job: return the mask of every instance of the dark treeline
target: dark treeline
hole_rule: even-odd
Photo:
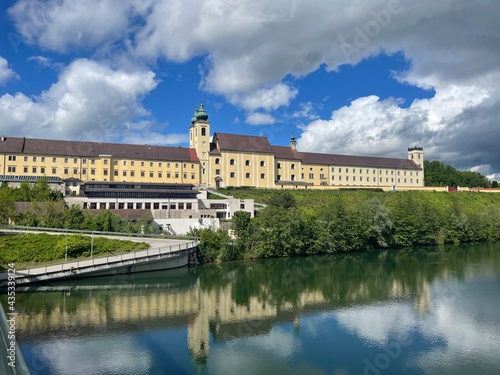
[[[124,219],[108,210],[102,210],[97,214],[93,214],[76,206],[67,207],[61,194],[51,191],[46,179],[40,179],[34,184],[22,181],[19,188],[13,188],[4,183],[0,187],[0,224],[6,224],[10,222],[20,225],[39,227],[75,229],[80,230],[134,233],[140,233],[142,225],[145,229],[145,233],[154,233],[158,230],[152,225],[152,214],[147,215],[134,222]],[[16,212],[16,206],[19,202],[29,202],[27,208],[21,212]]]
[[[206,229],[195,232],[200,238],[200,250],[206,261],[222,261],[242,259],[278,257],[298,255],[325,254],[381,248],[468,242],[488,242],[500,240],[500,195],[495,194],[463,193],[397,192],[386,193],[363,191],[324,191],[311,193],[312,204],[306,204],[303,192],[275,192],[268,195],[266,208],[259,212],[255,219],[251,219],[248,213],[238,212],[234,215],[231,225],[232,236],[227,231]],[[301,197],[299,206],[294,195]]]
[[[458,171],[450,165],[437,161],[424,161],[425,175],[425,186],[444,186],[455,187],[459,186],[464,187],[483,187],[488,188],[493,187],[497,189],[498,185],[497,181],[490,182],[485,176],[477,172],[469,171]]]

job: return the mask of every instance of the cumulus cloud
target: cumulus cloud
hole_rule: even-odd
[[[272,115],[265,113],[260,112],[256,112],[251,114],[247,116],[245,122],[251,125],[265,125],[272,124],[276,122],[276,120]]]
[[[201,69],[200,85],[204,90],[225,96],[232,104],[240,106],[250,113],[258,109],[269,112],[288,105],[298,95],[299,85],[295,89],[282,81],[298,80],[321,67],[333,73],[346,64],[354,65],[369,57],[381,54],[402,53],[411,64],[407,72],[398,72],[397,79],[404,83],[436,91],[436,98],[418,102],[403,110],[396,99],[381,101],[372,96],[354,99],[352,104],[322,122],[314,121],[306,127],[301,141],[302,147],[310,147],[310,134],[318,135],[317,149],[331,151],[333,145],[335,150],[368,154],[382,153],[388,156],[398,154],[411,142],[422,143],[428,155],[469,168],[490,163],[493,174],[500,172],[500,161],[491,147],[500,115],[500,92],[490,84],[499,79],[500,33],[497,16],[500,12],[500,2],[481,0],[420,0],[322,1],[278,0],[274,1],[198,0],[187,2],[180,0],[123,0],[91,0],[84,3],[62,0],[41,2],[33,0],[19,0],[9,11],[21,35],[29,42],[54,51],[85,48],[107,56],[154,63],[160,59],[182,62],[201,56],[205,59]],[[364,132],[369,140],[362,146],[359,139]],[[470,137],[489,148],[474,146]],[[361,116],[361,109],[367,110],[367,117]],[[324,132],[317,130],[320,124],[324,125]],[[339,134],[334,138],[332,128]]]
[[[109,65],[85,59],[80,59],[74,61],[61,72],[58,81],[37,97],[29,97],[21,93],[7,94],[0,97],[0,118],[2,118],[2,131],[6,134],[24,136],[61,139],[77,139],[97,141],[107,141],[118,140],[119,136],[118,128],[123,124],[134,121],[150,114],[141,104],[141,98],[155,88],[157,84],[154,73],[146,71],[127,72],[113,69]]]
[[[16,77],[16,75],[14,71],[8,67],[8,61],[0,55],[0,84],[4,84],[7,80],[11,78]]]

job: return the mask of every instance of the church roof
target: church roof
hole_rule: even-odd
[[[309,164],[323,164],[344,166],[363,167],[386,168],[409,169],[415,169],[419,170],[421,169],[413,160],[393,158],[374,157],[364,156],[356,156],[332,154],[314,153],[301,152],[302,162]]]
[[[168,160],[198,162],[199,160],[195,150],[191,148],[144,145],[140,145],[78,141],[53,140],[9,137],[5,137],[4,141],[0,142],[0,153],[40,154],[45,155],[76,157],[97,157],[100,155],[110,155],[115,158],[123,158],[153,160]]]
[[[271,146],[272,149],[274,154],[277,159],[299,160],[301,160],[302,159],[301,154],[289,146]]]
[[[270,145],[267,137],[223,133],[214,133],[214,142],[218,147],[219,151],[241,151],[248,152],[269,153],[273,154],[273,150]]]

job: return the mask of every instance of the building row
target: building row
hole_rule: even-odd
[[[2,136],[0,140],[0,174],[7,176],[45,176],[64,180],[73,179],[86,182],[127,182],[192,184],[200,188],[237,187],[246,186],[260,188],[306,188],[357,187],[424,187],[423,150],[420,146],[409,148],[406,158],[389,158],[301,152],[296,149],[296,139],[292,136],[289,146],[276,146],[269,143],[267,137],[212,132],[203,103],[194,113],[189,130],[189,147],[174,147],[40,139]]]

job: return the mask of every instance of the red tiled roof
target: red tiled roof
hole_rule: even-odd
[[[272,149],[276,158],[279,159],[300,160],[301,160],[301,156],[300,153],[288,146],[271,146]]]
[[[314,153],[309,153],[301,152],[302,162],[309,164],[323,164],[345,166],[365,167],[384,168],[411,169],[421,170],[413,160],[392,158],[373,157],[363,156],[353,156],[332,154]]]
[[[214,133],[214,142],[218,147],[219,150],[252,152],[267,153],[273,153],[273,151],[267,137],[260,136],[240,135],[236,134],[218,133]]]
[[[168,160],[198,162],[199,160],[195,150],[190,148],[176,147],[125,144],[76,141],[53,140],[9,137],[6,137],[5,141],[0,142],[0,153],[10,153],[37,154],[58,156],[97,157],[102,154],[109,155],[115,158],[123,158],[153,160]]]

